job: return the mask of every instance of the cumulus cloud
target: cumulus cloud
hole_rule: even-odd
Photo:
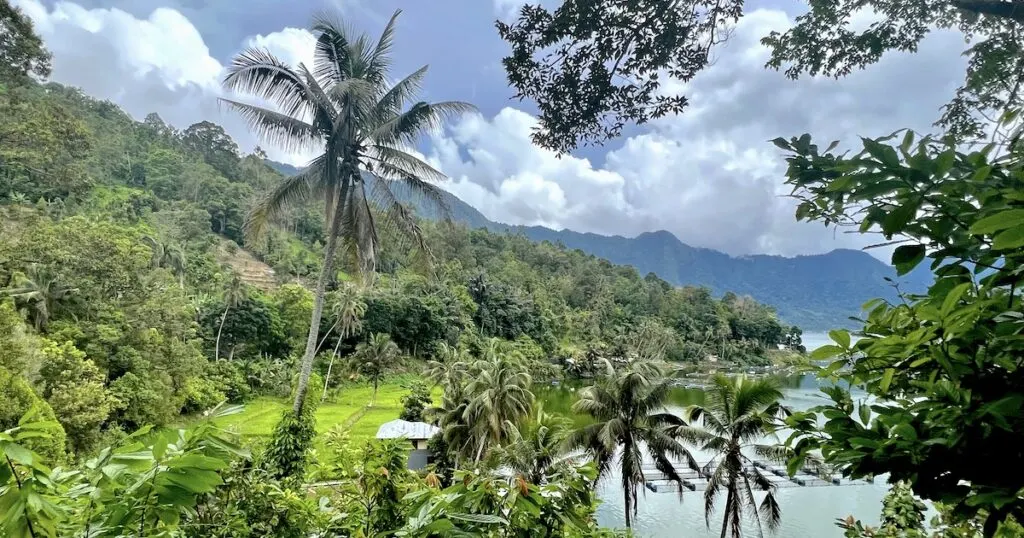
[[[809,78],[793,81],[763,68],[769,53],[758,40],[772,30],[787,28],[792,22],[784,12],[760,9],[745,15],[728,43],[718,51],[714,65],[689,83],[667,88],[690,96],[692,106],[681,115],[657,120],[607,153],[602,164],[571,156],[559,157],[528,142],[535,119],[508,107],[491,119],[475,117],[465,119],[437,141],[433,161],[454,179],[446,187],[493,219],[513,224],[540,225],[606,234],[632,235],[665,228],[687,243],[740,255],[760,252],[791,255],[864,245],[865,238],[839,234],[815,224],[795,223],[793,201],[784,197],[784,161],[768,139],[810,132],[820,139],[856,140],[857,135],[879,136],[904,127],[927,131],[963,74],[962,39],[953,33],[936,33],[923,44],[919,53],[892,55],[873,67],[840,80]]]
[[[154,111],[169,123],[182,128],[205,119],[222,124],[244,150],[251,150],[258,142],[250,133],[240,118],[220,106],[217,99],[224,94],[219,84],[226,67],[211,54],[202,36],[189,19],[175,9],[157,7],[143,19],[117,8],[85,8],[73,2],[60,2],[48,8],[38,0],[14,0],[33,20],[37,30],[53,54],[53,79],[80,88],[88,94],[113,101],[138,119]],[[288,61],[307,61],[305,54],[311,57],[313,37],[307,30],[286,28],[277,32],[254,36],[245,41],[245,45],[266,47]],[[289,154],[266,147],[272,158],[303,165],[306,156]]]

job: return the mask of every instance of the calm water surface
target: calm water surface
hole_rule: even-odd
[[[855,486],[782,488],[776,492],[782,511],[782,526],[774,536],[785,538],[811,537],[842,538],[842,532],[834,523],[836,519],[852,514],[867,524],[877,525],[882,501],[888,488],[883,479],[871,485]],[[634,530],[637,536],[651,538],[673,538],[680,537],[711,538],[720,536],[722,515],[720,510],[712,516],[710,529],[706,526],[703,508],[703,492],[684,492],[681,502],[677,493],[653,493],[642,487],[644,493],[639,500],[638,513],[634,521]],[[618,474],[614,472],[598,485],[602,502],[597,513],[599,523],[604,527],[624,527],[622,491]],[[822,397],[814,378],[796,376],[782,379],[785,403],[795,409],[805,409],[821,402]],[[547,411],[571,414],[570,408],[576,397],[576,389],[569,387],[539,389],[538,396]],[[671,410],[678,413],[686,406],[703,401],[703,393],[699,390],[679,389],[673,392]],[[759,536],[752,521],[744,526],[745,536]],[[706,455],[694,453],[697,460],[703,462],[710,458]],[[583,423],[585,419],[577,416],[576,421]],[[718,505],[725,504],[722,496]]]

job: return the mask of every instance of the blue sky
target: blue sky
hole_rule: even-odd
[[[783,185],[784,161],[768,139],[810,132],[822,140],[856,141],[858,136],[882,136],[905,126],[926,132],[963,78],[963,37],[950,31],[928,36],[917,54],[892,54],[875,66],[844,79],[810,78],[793,81],[763,67],[767,53],[758,40],[772,30],[784,30],[807,5],[797,0],[752,2],[729,42],[715,53],[715,64],[688,84],[669,81],[668,86],[689,96],[692,107],[681,115],[631,129],[604,147],[586,148],[562,159],[529,143],[534,105],[514,100],[499,63],[507,48],[497,35],[493,22],[512,13],[521,0],[243,0],[12,0],[32,17],[54,55],[54,80],[83,88],[87,93],[116,102],[139,119],[153,111],[181,129],[205,118],[222,124],[247,152],[258,143],[239,119],[218,105],[220,76],[232,56],[247,45],[265,46],[292,63],[311,57],[313,36],[305,30],[315,11],[336,9],[352,27],[376,35],[395,9],[401,8],[393,74],[401,76],[425,64],[431,65],[423,95],[426,100],[463,100],[476,104],[481,114],[462,117],[422,143],[419,150],[452,179],[443,186],[491,218],[503,222],[630,236],[665,228],[687,243],[740,255],[759,253],[798,255],[866,245],[876,240],[794,222],[794,205]],[[273,158],[301,165],[304,157],[266,147]]]

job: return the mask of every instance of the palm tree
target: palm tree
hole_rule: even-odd
[[[235,57],[223,82],[226,89],[276,104],[276,110],[227,99],[223,102],[238,112],[262,138],[287,150],[314,149],[322,153],[301,173],[284,180],[253,208],[247,221],[247,233],[254,238],[291,202],[322,196],[328,225],[324,261],[314,295],[314,305],[294,406],[295,414],[301,413],[318,340],[325,289],[333,278],[336,251],[340,238],[361,271],[373,271],[379,246],[378,228],[397,237],[414,239],[422,247],[422,239],[411,213],[396,200],[390,185],[399,184],[443,208],[441,192],[433,183],[446,177],[411,152],[412,145],[423,132],[436,128],[450,115],[472,110],[470,105],[458,102],[427,103],[419,102],[405,108],[417,92],[427,70],[425,66],[393,85],[387,84],[397,11],[376,42],[364,36],[351,36],[337,19],[319,16],[312,27],[317,36],[312,70],[303,64],[291,68],[265,49],[250,48]],[[364,177],[374,177],[373,188],[368,194]],[[370,198],[382,209],[371,213]]]
[[[39,331],[45,331],[51,319],[59,310],[63,303],[67,302],[79,290],[67,286],[61,283],[59,275],[52,272],[46,267],[38,264],[31,264],[25,274],[17,275],[12,286],[5,290],[4,294],[13,298],[16,304],[33,322],[34,327]]]
[[[474,442],[476,446],[475,461],[480,462],[488,448],[498,447],[509,438],[508,424],[516,424],[530,413],[534,397],[530,389],[532,381],[531,377],[524,367],[499,350],[499,340],[492,339],[482,359],[475,362],[471,370],[470,380],[466,387],[469,402],[464,411],[464,421],[473,427]]]
[[[428,361],[425,377],[433,382],[435,386],[441,386],[445,392],[461,388],[467,373],[468,363],[465,351],[455,346],[442,342],[439,347],[435,360]]]
[[[184,277],[187,267],[187,257],[180,245],[168,242],[163,242],[156,238],[149,236],[145,236],[142,240],[153,252],[151,264],[155,268],[168,268],[179,280],[179,287],[184,288]]]
[[[223,329],[226,318],[230,309],[236,307],[248,298],[248,291],[244,283],[237,274],[232,274],[231,279],[229,280],[222,293],[222,300],[225,306],[220,322],[217,334],[215,348],[215,360],[219,360],[219,348]]]
[[[680,418],[666,411],[666,407],[671,388],[671,381],[650,368],[631,368],[619,373],[612,372],[595,385],[581,390],[579,399],[573,406],[575,412],[588,415],[596,421],[576,431],[570,436],[569,443],[572,447],[585,450],[596,463],[600,478],[606,476],[614,462],[619,467],[624,496],[625,526],[630,528],[637,511],[637,490],[645,482],[643,454],[645,450],[658,470],[669,480],[681,483],[681,479],[674,468],[673,459],[685,461],[690,468],[697,469],[697,463],[687,449],[667,431],[669,427],[684,425]]]
[[[501,464],[534,484],[542,484],[548,476],[566,464],[570,459],[567,441],[572,431],[570,421],[561,415],[545,413],[542,406],[538,406],[533,416],[522,425],[506,424],[510,433],[508,443],[499,450],[499,459]]]
[[[375,405],[379,383],[384,374],[396,363],[399,357],[399,349],[387,333],[373,333],[367,341],[359,344],[351,360],[351,369],[361,375],[368,377],[373,384],[373,395],[369,406]]]
[[[778,419],[789,411],[779,403],[783,396],[775,381],[768,379],[749,379],[742,376],[730,378],[718,374],[705,393],[705,403],[688,409],[687,420],[691,425],[677,426],[672,429],[672,433],[704,450],[716,454],[703,471],[710,476],[708,486],[705,492],[705,514],[708,526],[715,501],[724,488],[726,497],[721,536],[726,537],[730,530],[734,538],[741,537],[741,514],[745,509],[757,525],[759,535],[762,534],[762,517],[770,531],[777,529],[780,519],[780,509],[775,498],[775,486],[753,463],[745,451],[776,461],[785,461],[785,451],[781,446],[757,444],[773,432],[779,423]],[[759,508],[752,493],[755,489],[767,493]]]
[[[470,402],[462,385],[456,385],[445,388],[440,405],[428,408],[424,412],[425,417],[440,428],[445,443],[455,455],[455,467],[458,468],[462,458],[472,457],[473,447],[473,440],[472,429],[466,418],[466,410]]]
[[[358,290],[353,284],[345,284],[338,291],[334,310],[335,324],[338,329],[338,335],[336,343],[333,349],[327,372],[325,378],[322,399],[326,398],[327,391],[334,361],[341,343],[345,339],[353,335],[362,328],[362,317],[366,314],[367,304],[363,302]]]

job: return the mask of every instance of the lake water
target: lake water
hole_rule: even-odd
[[[882,500],[889,489],[884,480],[878,478],[874,484],[859,486],[799,487],[777,489],[777,495],[782,513],[782,523],[775,536],[783,538],[822,537],[842,537],[842,532],[835,524],[835,519],[853,515],[869,525],[878,525]],[[710,529],[705,525],[703,492],[684,492],[681,501],[677,493],[654,493],[642,487],[637,516],[634,520],[634,533],[644,538],[719,537],[721,530],[721,509],[712,515]],[[618,473],[614,471],[599,484],[599,495],[602,501],[596,513],[601,526],[620,528],[624,526],[622,490]],[[805,376],[792,376],[781,379],[786,405],[796,409],[805,409],[822,402],[816,379]],[[538,397],[544,404],[546,411],[570,413],[569,409],[575,398],[575,389],[568,387],[539,389]],[[702,390],[678,389],[672,393],[671,411],[678,413],[686,406],[703,401]],[[750,521],[744,523],[744,536],[758,536],[755,524]],[[694,452],[695,458],[700,462],[708,461],[709,456]],[[724,505],[724,495],[718,499],[718,506]],[[821,346],[828,341],[826,336],[823,341],[814,343]],[[758,503],[763,496],[757,495]]]

